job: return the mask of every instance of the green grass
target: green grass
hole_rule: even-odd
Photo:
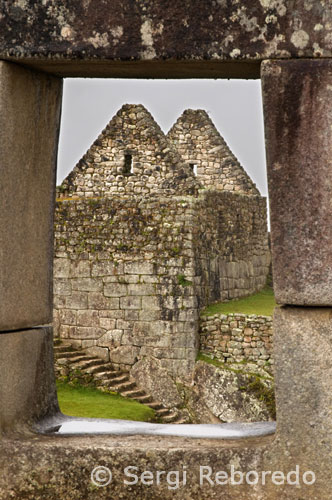
[[[252,314],[268,316],[272,316],[274,309],[277,305],[275,301],[273,289],[267,285],[263,290],[253,295],[240,299],[227,302],[212,304],[206,307],[201,314],[203,315],[226,314],[233,313]]]
[[[57,388],[59,404],[61,410],[64,414],[72,416],[98,418],[121,419],[139,421],[153,421],[155,416],[154,410],[144,405],[132,400],[127,399],[117,394],[104,393],[94,388],[78,386],[74,387],[66,383],[57,381]]]

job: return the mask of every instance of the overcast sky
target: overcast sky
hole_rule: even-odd
[[[112,79],[65,79],[59,151],[57,184],[61,183],[120,107],[124,104],[142,104],[149,110],[164,132],[168,131],[183,111],[189,108],[206,110],[219,131],[251,177],[263,195],[267,195],[265,163],[263,121],[260,80],[134,80]]]

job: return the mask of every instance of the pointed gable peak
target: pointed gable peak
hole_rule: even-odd
[[[190,109],[190,108],[183,111],[183,112],[168,132],[167,136],[174,139],[174,135],[176,135],[182,129],[190,129],[191,131],[197,128],[201,129],[203,128],[211,134],[217,140],[223,140],[223,139],[210,117],[207,111],[200,109]]]
[[[134,120],[139,119],[144,117],[149,119],[156,123],[150,112],[141,104],[124,104],[117,112],[115,116],[125,117],[125,116],[129,117]]]
[[[124,104],[118,111],[111,121],[117,117],[138,123],[144,120],[146,125],[150,123],[152,125],[161,132],[163,133],[159,125],[151,114],[144,105],[140,104]]]
[[[169,131],[167,136],[183,159],[188,163],[196,167],[198,174],[198,180],[207,187],[215,189],[234,191],[250,194],[259,195],[257,188],[234,155],[214,124],[206,111],[201,109],[186,109]]]
[[[185,110],[184,110],[181,116],[180,115],[180,119],[183,118],[183,119],[190,118],[201,117],[199,118],[205,117],[209,119],[209,116],[207,111],[202,109],[193,109],[189,108]]]
[[[63,192],[87,197],[120,194],[132,194],[137,193],[146,194],[152,192],[169,193],[173,192],[194,193],[200,186],[189,166],[184,164],[180,156],[148,110],[141,104],[124,104],[113,117],[86,153],[63,182],[62,187]]]
[[[124,135],[131,134],[130,129],[136,128],[142,130],[143,128],[147,137],[153,138],[159,142],[161,146],[166,147],[166,143],[168,143],[166,136],[150,112],[141,104],[124,104],[118,111],[103,131],[99,139],[103,136],[107,136],[111,132],[117,133],[120,129]]]

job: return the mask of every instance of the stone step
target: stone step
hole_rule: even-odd
[[[162,404],[158,402],[154,401],[150,403],[149,402],[148,406],[157,411],[158,410],[162,409],[164,408]]]
[[[121,395],[124,397],[136,400],[137,402],[137,398],[140,397],[144,396],[145,392],[135,388],[127,391],[121,392]],[[140,400],[139,402],[141,402]]]
[[[174,424],[188,424],[189,422],[184,419],[185,418],[179,417],[175,420],[171,422]]]
[[[158,417],[160,417],[164,418],[171,415],[172,414],[170,410],[166,408],[162,408],[155,410],[155,412]]]
[[[68,343],[62,343],[58,345],[53,345],[53,349],[55,353],[60,352],[72,351],[75,350],[70,343],[66,344]]]
[[[153,403],[153,398],[149,395],[145,395],[144,393],[144,395],[136,397],[135,399],[139,402],[148,406],[150,406],[150,403]]]
[[[86,369],[95,367],[99,367],[103,366],[103,361],[96,358],[94,359],[85,359],[81,361],[77,362],[74,362],[73,365],[74,369],[86,370]]]
[[[117,384],[121,384],[129,381],[130,379],[129,374],[126,372],[124,372],[120,375],[117,374],[117,376],[111,379],[112,383]]]
[[[96,375],[100,373],[107,373],[114,374],[114,377],[119,374],[119,372],[114,370],[111,366],[110,364],[108,369],[107,366],[103,361],[100,365],[97,365],[86,368],[86,372],[89,374],[94,375]],[[106,367],[106,371],[105,369]]]
[[[71,358],[76,357],[82,354],[82,352],[81,351],[77,351],[71,350],[73,351],[64,350],[66,351],[61,351],[55,352],[55,356],[57,359],[60,358],[66,358],[70,359]]]
[[[168,415],[163,416],[162,418],[164,423],[177,423],[178,417],[178,415],[177,414],[172,412]]]
[[[69,359],[67,358],[57,358],[56,362],[57,362],[58,365],[68,365],[69,363]]]
[[[75,364],[81,361],[85,361],[99,359],[94,356],[90,356],[86,354],[83,353],[70,359],[71,363],[74,364]]]
[[[108,386],[110,390],[114,390],[119,393],[122,394],[122,393],[136,388],[136,384],[134,382],[128,381],[121,383],[117,382],[116,384],[113,379],[109,384]]]
[[[94,376],[95,380],[98,381],[105,380],[108,382],[116,378],[119,378],[122,372],[116,370],[108,369],[109,370],[104,370],[100,372],[95,373]],[[128,374],[127,377],[128,379]]]

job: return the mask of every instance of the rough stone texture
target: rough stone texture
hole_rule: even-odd
[[[332,305],[332,262],[331,203],[332,163],[331,157],[332,137],[332,111],[330,106],[332,83],[332,61],[288,61],[280,62],[272,61],[262,64],[262,78],[264,103],[265,133],[267,146],[268,181],[270,194],[272,250],[273,258],[274,288],[277,302],[285,304],[304,305]]]
[[[0,334],[0,364],[1,368],[0,389],[0,434],[15,431],[23,432],[23,428],[42,418],[53,414],[58,411],[53,364],[53,345],[52,330],[50,327],[39,327],[41,328]]]
[[[49,323],[52,317],[52,285],[51,281],[52,259],[53,223],[55,172],[62,89],[61,80],[22,68],[12,63],[0,62],[0,160],[1,180],[0,211],[0,331],[11,330]]]
[[[215,418],[220,422],[253,422],[269,420],[273,419],[264,401],[260,400],[260,395],[249,390],[250,380],[250,376],[240,369],[231,369],[219,368],[199,360],[196,364],[193,379],[193,387],[187,393],[188,400],[186,405],[191,411],[194,417],[194,421],[199,423],[216,422]],[[268,378],[265,380],[260,378],[260,383],[270,390],[273,386],[273,379]]]
[[[263,471],[282,471],[286,474],[295,468],[296,461],[284,466],[285,457],[280,458],[276,469],[270,457],[273,446],[273,437],[258,438],[229,441],[164,437],[134,436],[128,437],[102,436],[58,437],[54,436],[24,437],[13,436],[2,441],[0,455],[0,500],[7,500],[11,496],[18,500],[80,500],[84,498],[91,500],[108,500],[112,498],[150,500],[178,499],[189,500],[198,499],[251,500],[327,500],[330,495],[329,470],[315,468],[317,475],[316,483],[311,486],[303,484],[302,477],[306,470],[306,464],[299,463],[300,477],[300,485],[272,485],[271,475],[266,475],[266,482],[264,486],[260,480],[258,485],[238,484],[217,485],[215,474],[219,471],[225,471],[230,475],[232,465],[234,470],[245,472],[257,470],[261,479]],[[183,476],[183,471],[187,470],[187,485],[180,484],[178,489],[168,489],[167,482],[163,479],[158,487],[140,483],[130,486],[124,484],[125,475],[124,470],[126,466],[136,466],[138,476],[145,470],[153,471],[155,481],[157,471],[179,471],[180,481]],[[91,470],[98,465],[109,467],[113,474],[112,482],[106,487],[95,487],[91,482]],[[212,467],[211,479],[215,483],[211,485],[205,480],[200,486],[199,465]],[[19,473],[14,465],[19,463]]]
[[[200,336],[200,351],[216,358],[221,361],[228,363],[246,361],[250,361],[255,363],[259,366],[269,365],[274,363],[273,356],[273,340],[272,317],[268,316],[263,316],[239,314],[218,314],[211,316],[201,316],[199,332]]]
[[[137,384],[145,390],[147,394],[153,394],[154,398],[166,407],[171,408],[181,406],[183,401],[178,392],[174,381],[170,376],[165,368],[163,368],[159,360],[147,357],[135,363],[131,371],[131,375],[135,378]]]
[[[331,466],[330,363],[330,311],[293,310],[285,323],[284,335],[276,352],[276,362],[280,376],[277,386],[281,408],[275,446],[271,446],[271,438],[227,443],[196,440],[133,438],[52,438],[42,437],[30,439],[14,438],[3,440],[0,453],[1,498],[11,497],[23,500],[55,499],[108,498],[112,495],[119,498],[182,498],[215,498],[247,500],[324,500],[330,498],[332,470]],[[68,3],[21,1],[4,1],[1,5],[1,56],[17,58],[22,62],[70,75],[146,76],[150,75],[185,76],[258,76],[258,64],[242,63],[272,57],[331,57],[331,8],[325,0],[311,0],[291,2],[256,0],[245,5],[238,2],[185,2],[181,5],[173,0],[166,9],[161,1],[132,3],[120,1],[100,4],[95,1]],[[282,470],[286,473],[298,463],[302,473],[308,464],[316,471],[317,481],[313,486],[273,486],[270,482],[265,486],[201,486],[192,478],[201,462],[221,470],[228,470],[231,463],[241,470]],[[151,469],[178,470],[185,464],[191,472],[187,487],[171,492],[164,486],[152,489],[141,485],[127,488],[123,484],[123,464],[138,464],[141,470]],[[115,481],[107,488],[92,488],[90,481],[91,466],[100,463],[114,467]],[[113,28],[123,25],[124,43],[115,43],[107,37]],[[312,151],[324,157],[324,148],[316,135],[317,145],[312,144]],[[299,351],[297,341],[298,335],[304,335],[303,349]],[[328,70],[330,61],[318,62]],[[294,79],[294,86],[299,87],[302,79]],[[297,110],[301,102],[295,99],[294,106]],[[294,433],[287,431],[288,421]],[[319,360],[319,365],[313,358],[313,352]],[[297,397],[303,395],[306,405]],[[325,350],[316,351],[323,343]],[[296,382],[292,390],[292,375]],[[140,59],[146,62],[135,64]]]
[[[202,110],[195,110],[187,109],[180,117],[168,133],[167,136],[181,156],[183,161],[190,166],[197,174],[197,178],[204,187],[220,190],[236,191],[245,194],[261,195],[258,190],[235,156],[230,150],[222,136],[218,132],[206,111]]]
[[[164,360],[171,372],[186,375],[193,365],[198,347],[198,310],[212,301],[247,295],[263,287],[267,277],[269,258],[267,243],[265,200],[256,196],[208,191],[199,197],[133,197],[125,199],[117,197],[97,199],[93,198],[58,200],[56,208],[54,283],[54,306],[55,334],[81,345],[88,340],[94,345],[114,350],[111,359],[118,367],[127,369],[139,358],[147,355]],[[127,352],[134,345],[135,351]]]
[[[275,369],[277,416],[277,438],[271,451],[271,455],[273,464],[282,463],[284,467],[289,467],[293,464],[301,464],[308,470],[313,470],[317,475],[317,481],[314,488],[315,493],[325,486],[329,485],[332,472],[332,457],[331,453],[332,431],[332,395],[331,391],[332,375],[331,355],[332,343],[332,308],[322,308],[280,307],[275,309],[274,318],[274,333]]]
[[[266,200],[260,197],[237,194],[231,192],[206,190],[206,195],[197,200],[195,207],[195,218],[193,222],[193,232],[195,244],[195,259],[202,274],[200,298],[200,307],[213,302],[241,297],[252,294],[265,286],[270,260],[266,228]]]
[[[231,464],[238,470],[246,472],[256,468],[263,469],[264,454],[271,444],[271,437],[233,441],[210,440],[165,437],[133,436],[55,437],[39,436],[38,440],[34,439],[14,439],[2,441],[0,455],[0,500],[7,500],[11,496],[18,500],[63,500],[81,500],[85,498],[90,500],[129,499],[149,500],[180,499],[184,500],[201,499],[221,499],[230,500],[236,498],[240,500],[280,500],[279,491],[281,487],[274,487],[274,495],[269,492],[265,493],[266,487],[256,487],[245,485],[210,485],[206,480],[202,486],[199,481],[199,465],[208,465],[216,472],[220,470],[230,471]],[[141,474],[145,470],[153,471],[155,478],[157,470],[164,471],[178,470],[181,478],[185,467],[188,472],[187,485],[175,489],[168,489],[165,479],[159,486],[140,484],[129,486],[124,484],[124,468],[131,465],[138,467],[137,473]],[[98,488],[91,483],[91,470],[98,465],[103,465],[112,469],[113,479],[109,486]],[[304,497],[305,488],[289,487],[290,491],[296,490],[296,498],[284,494],[283,499],[299,498],[299,492],[305,500],[321,500],[325,497],[311,496]],[[13,469],[13,464],[21,464],[19,473]]]
[[[172,148],[164,134],[149,112],[141,105],[126,105],[122,106],[76,166],[61,185],[61,194],[67,197],[76,196],[85,197],[98,196],[129,195],[134,194],[144,196],[148,194],[162,195],[177,194],[196,194],[200,185],[195,179],[190,167],[182,162],[180,156]]]
[[[254,0],[243,3],[236,1],[208,0],[203,3],[198,0],[186,0],[180,4],[177,0],[168,1],[167,10],[162,0],[132,2],[128,0],[107,0],[101,4],[96,0],[78,3],[67,0],[60,2],[35,2],[31,0],[13,2],[5,0],[1,3],[0,34],[0,57],[18,60],[64,76],[129,76],[135,74],[141,77],[221,77],[259,77],[259,61],[269,58],[332,57],[331,30],[332,14],[329,4],[324,0],[296,0],[289,2],[282,0]]]

